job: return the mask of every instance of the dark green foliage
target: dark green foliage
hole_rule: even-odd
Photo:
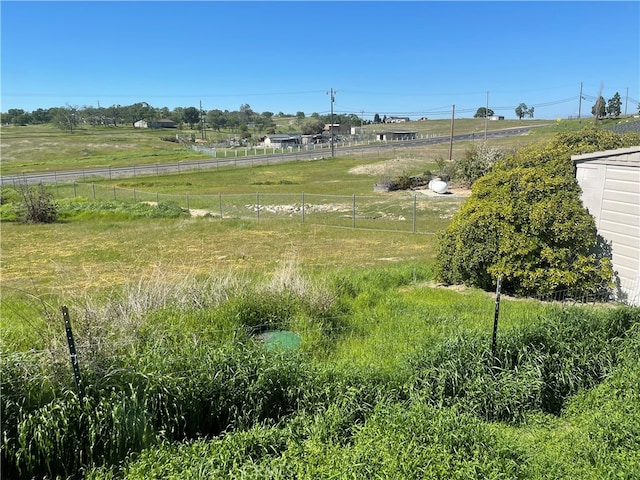
[[[582,390],[598,385],[618,362],[618,354],[627,330],[640,322],[640,312],[632,307],[596,313],[576,308],[554,311],[549,317],[533,324],[523,326],[498,336],[496,355],[492,356],[489,336],[470,333],[454,337],[437,348],[429,349],[417,355],[412,362],[416,377],[415,388],[421,398],[434,405],[457,406],[488,420],[519,421],[529,412],[538,410],[546,413],[559,414],[568,398]]]
[[[265,351],[261,346],[248,347],[236,346],[214,349],[206,347],[171,350],[167,348],[143,355],[129,361],[135,369],[113,364],[107,373],[91,370],[91,365],[83,365],[83,380],[86,385],[84,402],[68,389],[57,387],[52,401],[40,405],[32,403],[29,407],[24,403],[17,410],[19,392],[15,390],[10,397],[3,396],[3,431],[5,435],[3,454],[3,471],[22,471],[29,479],[33,475],[74,475],[82,467],[116,463],[130,452],[138,451],[155,443],[158,439],[179,440],[219,434],[228,429],[246,428],[263,421],[280,419],[293,412],[309,383],[308,377],[312,371],[301,357]]]
[[[610,289],[613,275],[610,259],[602,254],[603,250],[598,243],[594,219],[582,206],[579,187],[571,160],[572,154],[632,145],[637,136],[621,136],[611,132],[586,129],[582,131],[558,135],[550,144],[529,146],[496,163],[492,171],[474,183],[471,196],[456,214],[447,229],[438,237],[438,278],[446,283],[471,285],[487,290],[493,289],[499,276],[503,276],[503,289],[507,292],[520,295],[546,294],[561,290],[570,290],[579,295],[600,294]]]
[[[427,185],[431,179],[431,175],[423,174],[425,175],[410,176],[406,174],[399,175],[399,176],[392,179],[383,179],[380,183],[380,185],[384,185],[388,191],[407,190],[418,188]]]
[[[287,299],[283,295],[270,292],[265,292],[258,297],[253,292],[233,299],[224,307],[227,315],[233,319],[236,324],[247,327],[251,332],[256,333],[275,328],[286,328],[289,322],[292,318],[297,310],[297,306],[291,298]]]

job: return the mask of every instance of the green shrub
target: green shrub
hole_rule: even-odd
[[[455,177],[460,180],[470,185],[474,183],[479,178],[489,173],[493,167],[495,163],[505,157],[505,153],[501,150],[497,148],[491,147],[484,143],[478,145],[474,143],[470,146],[466,148],[463,157],[455,161]]]
[[[446,230],[439,235],[437,246],[438,268],[437,277],[447,284],[466,284],[488,290],[492,290],[499,276],[503,277],[503,291],[520,295],[547,294],[562,290],[569,290],[580,296],[599,294],[609,291],[612,285],[613,273],[610,259],[598,241],[594,219],[583,207],[571,157],[575,153],[630,144],[633,139],[611,133],[587,129],[580,132],[560,135],[550,144],[529,146],[496,163],[492,171],[474,183],[471,196],[454,216]]]

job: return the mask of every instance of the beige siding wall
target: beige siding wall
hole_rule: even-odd
[[[595,218],[598,231],[612,247],[612,260],[619,279],[623,297],[630,303],[640,306],[640,147],[633,149],[623,149],[624,156],[615,155],[618,150],[574,157],[577,169],[576,177],[582,189],[582,199],[585,206]]]

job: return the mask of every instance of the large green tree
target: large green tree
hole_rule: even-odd
[[[214,109],[209,111],[206,115],[206,120],[210,127],[217,131],[219,131],[227,125],[227,119],[224,112],[218,109]]]
[[[607,106],[607,114],[611,116],[620,116],[621,112],[621,98],[620,93],[616,92],[613,97],[609,99]]]
[[[525,117],[533,118],[534,112],[534,107],[527,107],[526,103],[521,103],[517,108],[516,106],[515,112],[519,119],[521,119]]]
[[[483,118],[490,117],[494,115],[494,111],[492,109],[488,109],[485,107],[479,107],[474,115],[474,118]]]
[[[200,112],[197,108],[193,107],[188,107],[183,110],[183,119],[185,123],[189,124],[190,128],[193,129],[196,123],[200,122]]]
[[[520,103],[517,108],[516,106],[515,112],[518,118],[518,119],[522,119],[525,116],[528,109],[527,105],[524,103]]]
[[[502,277],[505,291],[519,295],[545,294],[566,289],[581,294],[599,293],[609,288],[613,275],[610,259],[606,255],[606,248],[599,244],[593,217],[583,207],[571,155],[634,145],[640,143],[640,134],[619,135],[609,131],[601,131],[591,128],[576,132],[560,134],[550,143],[530,145],[496,163],[491,171],[473,184],[471,196],[453,218],[449,226],[437,239],[438,279],[448,284],[464,284],[489,290],[493,288],[498,277]]]

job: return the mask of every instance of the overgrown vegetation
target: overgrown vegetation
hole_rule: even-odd
[[[457,180],[466,183],[470,185],[483,176],[488,174],[496,163],[505,156],[505,152],[501,149],[492,147],[485,143],[479,145],[473,144],[465,149],[463,157],[455,162],[455,175]]]
[[[536,322],[508,319],[512,326],[499,334],[497,355],[491,356],[489,328],[461,328],[459,332],[413,338],[414,351],[390,369],[378,360],[364,365],[336,362],[335,350],[354,337],[365,338],[384,328],[389,341],[395,336],[393,315],[399,315],[417,327],[431,320],[408,302],[414,290],[427,300],[432,293],[423,283],[429,274],[415,267],[347,273],[316,284],[293,263],[289,263],[263,279],[232,276],[188,279],[179,284],[154,281],[133,284],[101,300],[87,298],[72,305],[82,377],[82,391],[75,391],[61,332],[52,336],[42,353],[16,350],[5,343],[2,364],[3,473],[14,478],[164,478],[191,474],[204,477],[286,478],[338,476],[412,478],[417,468],[428,478],[466,478],[470,475],[535,478],[556,452],[543,456],[527,442],[531,435],[542,437],[555,422],[582,418],[593,404],[588,395],[575,396],[597,386],[606,389],[609,376],[625,368],[627,381],[640,382],[634,358],[638,354],[640,313],[637,308],[560,307],[524,305],[521,312],[537,310]],[[618,472],[634,472],[635,443],[612,440],[606,451],[617,451],[613,464],[604,455],[594,464],[580,460],[578,448],[551,469],[555,478],[564,478],[561,469],[574,462],[587,474],[606,467]],[[265,349],[255,334],[264,329],[290,329],[302,335],[300,350]],[[599,426],[588,424],[592,436],[605,438],[615,423]],[[519,437],[508,432],[529,429],[529,435]],[[391,321],[383,321],[382,308],[391,313]],[[636,408],[631,397],[623,408]],[[563,416],[569,403],[573,417]],[[491,299],[486,297],[487,313],[491,313]],[[464,294],[458,292],[458,300],[465,306]]]
[[[283,227],[281,223],[184,219],[185,210],[176,204],[95,200],[90,201],[82,197],[56,201],[60,223],[27,226],[13,222],[3,225],[3,287],[0,308],[2,460],[2,477],[24,479],[274,478],[459,478],[552,479],[640,477],[640,452],[640,309],[615,305],[559,305],[503,298],[495,356],[490,348],[495,299],[481,290],[432,287],[435,253],[431,237],[300,225]],[[322,164],[309,167],[251,169],[252,183],[288,189],[290,184],[271,180],[294,178],[293,186],[352,190],[353,184],[335,186],[336,174],[320,171]],[[562,174],[566,166],[547,150],[500,159],[498,168],[515,168],[526,178],[509,177],[510,185],[527,187],[535,165],[546,159]],[[229,176],[191,176],[128,180],[134,189],[151,183],[184,193],[185,185],[226,186]],[[70,307],[82,380],[79,390],[74,383],[59,309],[64,302]],[[261,332],[291,331],[302,339],[294,351],[263,344]],[[21,195],[14,189],[1,190],[2,222],[12,218]],[[576,142],[571,134],[557,141],[585,151],[595,142],[612,149],[617,143],[596,136]],[[502,206],[516,219],[525,209],[501,199]],[[573,188],[558,174],[553,188]],[[331,165],[350,166],[350,161],[337,158]],[[541,215],[537,228],[547,225]]]
[[[58,208],[51,192],[41,183],[35,186],[26,184],[20,185],[18,189],[21,199],[21,203],[17,210],[22,214],[24,222],[31,223],[52,223],[56,221],[58,217]]]
[[[490,291],[496,284],[498,277],[502,277],[505,291],[521,295],[545,294],[566,289],[577,295],[601,294],[611,287],[613,276],[610,259],[605,255],[607,249],[598,244],[594,219],[582,206],[579,186],[575,177],[575,168],[571,161],[572,154],[617,148],[640,143],[638,134],[617,135],[611,132],[586,129],[575,133],[561,134],[548,144],[535,144],[521,149],[497,163],[491,172],[474,183],[472,194],[440,237],[438,245],[439,279],[450,284],[468,284]]]

